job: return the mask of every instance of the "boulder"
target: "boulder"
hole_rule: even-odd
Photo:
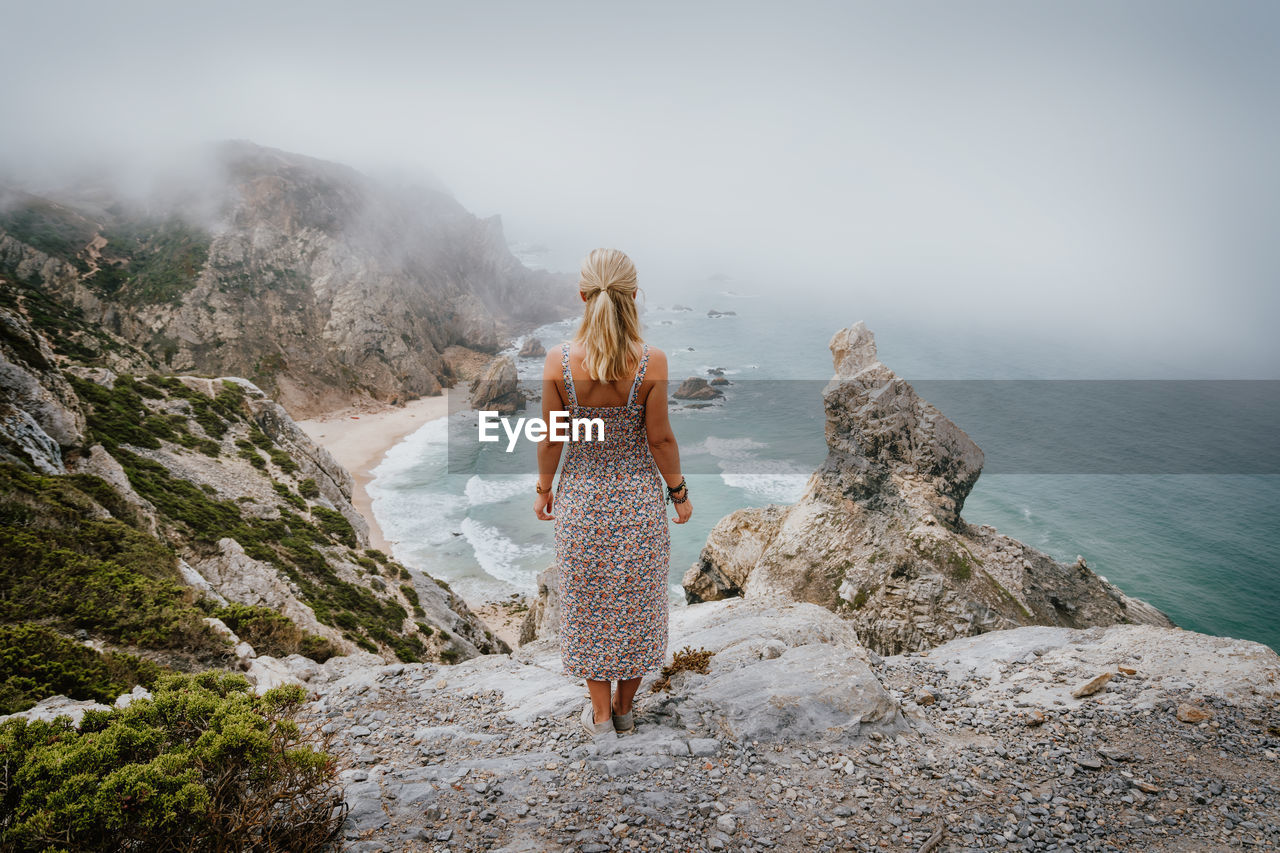
[[[524,408],[524,400],[518,384],[518,376],[515,363],[508,355],[493,360],[473,385],[471,391],[471,404],[473,409],[496,411],[503,415],[509,415]]]
[[[545,347],[539,339],[532,337],[528,337],[524,342],[519,352],[519,357],[524,358],[529,358],[542,357],[546,355]]]
[[[682,400],[710,400],[722,397],[723,393],[717,388],[711,387],[707,380],[699,377],[690,377],[684,380],[672,396]]]

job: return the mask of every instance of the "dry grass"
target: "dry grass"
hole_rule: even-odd
[[[670,691],[670,678],[680,671],[688,671],[703,674],[709,674],[709,662],[714,652],[702,648],[695,650],[687,646],[674,653],[672,663],[663,667],[660,677],[656,679],[651,688],[651,692]]]

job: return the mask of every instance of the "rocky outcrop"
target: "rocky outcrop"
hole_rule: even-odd
[[[711,387],[707,380],[700,377],[689,377],[683,381],[672,395],[675,399],[686,400],[697,400],[702,401],[720,398],[724,394],[717,388]]]
[[[531,358],[542,357],[546,355],[546,350],[540,339],[532,337],[528,337],[524,342],[519,352],[519,357],[524,358]]]
[[[699,560],[683,578],[689,601],[713,600],[727,596],[814,602],[840,613],[853,623],[864,645],[883,654],[925,649],[959,637],[1025,625],[1046,625],[1076,628],[1124,623],[1173,626],[1167,616],[1147,603],[1126,595],[1080,562],[1070,567],[987,526],[971,526],[961,518],[962,505],[982,470],[983,454],[973,441],[877,359],[873,335],[860,323],[835,335],[831,344],[836,373],[824,391],[828,455],[796,505],[737,511],[713,528]]]
[[[76,396],[57,367],[54,353],[44,338],[35,331],[25,317],[11,310],[0,308],[0,459],[31,467],[43,473],[55,474],[64,473],[63,451],[83,444],[84,416],[78,409]]]
[[[527,611],[521,625],[518,641],[521,646],[540,639],[546,639],[557,635],[560,627],[558,581],[558,571],[556,566],[552,565],[537,575],[534,594],[530,597]]]
[[[298,418],[369,401],[388,401],[434,394],[454,379],[441,355],[452,344],[494,353],[515,330],[562,317],[575,295],[570,277],[525,268],[508,250],[499,217],[478,220],[442,191],[388,188],[345,166],[242,142],[220,144],[192,193],[200,206],[152,203],[146,212],[127,203],[82,202],[71,190],[55,200],[12,193],[0,210],[0,272],[80,312],[88,323],[105,328],[144,349],[167,372],[246,376]]]
[[[508,355],[493,360],[474,383],[471,390],[471,404],[473,409],[496,411],[503,415],[509,415],[524,408],[525,400],[519,386],[519,381],[515,363]]]

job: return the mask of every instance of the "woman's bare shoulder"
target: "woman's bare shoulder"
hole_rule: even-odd
[[[545,378],[559,377],[561,374],[561,367],[562,351],[559,345],[548,350],[544,362],[543,374]]]
[[[666,353],[661,349],[649,344],[649,358],[646,370],[646,375],[650,378],[663,377],[667,376],[668,362]]]

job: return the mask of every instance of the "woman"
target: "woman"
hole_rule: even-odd
[[[634,731],[632,703],[644,672],[661,667],[667,652],[668,617],[669,533],[663,493],[675,505],[677,523],[686,523],[692,511],[667,410],[667,361],[664,353],[641,340],[636,304],[636,270],[630,258],[616,249],[595,249],[583,260],[578,288],[586,309],[575,339],[549,351],[543,372],[543,421],[550,423],[552,411],[568,411],[570,418],[600,418],[604,423],[603,441],[595,431],[574,442],[540,441],[537,450],[539,473],[534,511],[540,520],[554,520],[560,611],[560,644],[564,673],[586,680],[590,698],[580,722],[593,741]],[[556,492],[551,488],[565,443],[569,447]]]

